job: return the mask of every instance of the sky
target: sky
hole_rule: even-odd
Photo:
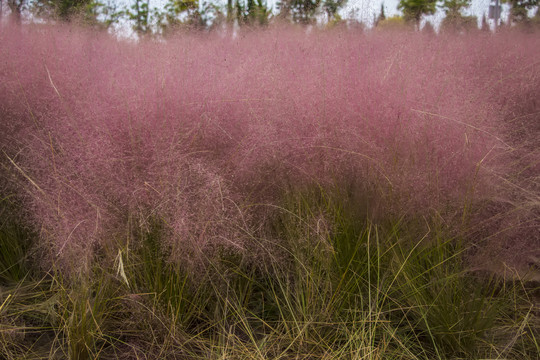
[[[349,0],[347,7],[356,6],[361,9],[365,9],[366,13],[371,14],[380,12],[381,3],[384,3],[386,16],[401,15],[401,12],[396,9],[400,0]],[[488,0],[471,0],[471,6],[462,13],[465,15],[472,15],[477,17],[480,23],[484,13],[487,16],[489,5],[495,3]],[[426,20],[437,26],[444,17],[444,11],[438,10],[435,15],[425,17]],[[508,14],[508,9],[506,5],[503,5],[502,19],[504,19]],[[372,14],[370,18],[374,18]]]
[[[386,16],[400,15],[402,13],[396,9],[400,0],[350,0],[347,4],[347,8],[352,8],[356,7],[359,9],[359,13],[365,22],[372,21],[374,14],[380,14],[381,3],[384,3]],[[477,16],[481,19],[483,13],[487,13],[490,2],[490,0],[472,0],[470,8],[465,13],[465,15],[473,15]],[[433,16],[426,17],[429,21],[435,24],[439,23],[444,16],[444,12],[439,11]]]

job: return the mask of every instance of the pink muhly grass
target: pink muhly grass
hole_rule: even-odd
[[[43,237],[43,244],[53,259],[81,263],[81,259],[91,259],[96,248],[113,239],[125,239],[133,222],[143,227],[151,219],[160,219],[167,227],[166,245],[174,261],[193,261],[195,254],[210,254],[220,248],[243,252],[254,246],[250,240],[261,221],[247,205],[264,203],[278,205],[283,190],[297,185],[342,183],[364,190],[373,200],[372,208],[390,214],[426,214],[435,210],[449,221],[461,219],[464,209],[476,200],[493,197],[502,175],[512,167],[508,154],[520,146],[507,136],[505,122],[510,117],[538,111],[538,103],[531,105],[522,97],[535,101],[540,87],[538,64],[540,40],[530,35],[505,34],[500,36],[428,37],[410,33],[360,35],[354,32],[338,31],[305,33],[284,29],[250,32],[233,39],[214,36],[183,35],[162,43],[144,42],[134,44],[117,41],[106,34],[59,26],[31,26],[18,30],[5,27],[0,35],[0,101],[3,161],[12,187],[26,203],[28,219]],[[536,140],[529,138],[528,146],[534,148],[530,161],[538,161]]]

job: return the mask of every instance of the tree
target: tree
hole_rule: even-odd
[[[242,4],[237,0],[235,5],[236,7],[236,15],[237,21],[239,25],[258,25],[262,26],[268,24],[269,17],[271,16],[271,10],[269,10],[265,2],[261,0],[247,0],[247,4]]]
[[[90,0],[52,0],[51,2],[53,3],[56,9],[56,13],[60,19],[67,21],[74,15],[78,12],[84,11],[86,7],[93,2]]]
[[[122,11],[119,10],[118,5],[116,0],[108,0],[107,3],[99,2],[93,2],[97,5],[95,10],[96,14],[95,18],[97,22],[98,18],[99,19],[98,23],[106,28],[110,27],[113,24],[118,23],[122,15]]]
[[[330,22],[336,19],[337,14],[338,10],[342,8],[346,3],[346,0],[324,0],[322,6],[322,7],[325,12],[327,16],[328,21]]]
[[[22,12],[25,8],[27,4],[26,0],[7,0],[7,4],[11,12],[10,17],[12,21],[20,25],[22,17]],[[3,5],[3,0],[2,3]]]
[[[98,14],[97,10],[104,5],[98,1],[92,0],[34,0],[33,5],[34,9],[38,16],[52,17],[66,22],[70,21],[74,16],[81,16],[87,20],[92,20],[97,22],[97,18]]]
[[[129,9],[125,10],[125,14],[126,14],[129,20],[134,22],[133,29],[137,34],[140,37],[145,35],[151,33],[150,22],[149,0],[136,0],[133,4]]]
[[[51,18],[65,22],[69,22],[75,19],[83,22],[87,25],[96,26],[106,28],[119,21],[120,17],[124,15],[124,12],[118,10],[117,0],[108,0],[104,2],[97,0],[30,0],[32,10],[35,16],[43,18]]]
[[[279,17],[284,18],[290,18],[293,22],[307,25],[313,23],[315,19],[314,17],[320,4],[321,4],[321,0],[283,0],[276,3],[277,6],[280,12]]]
[[[446,15],[441,24],[441,30],[443,31],[460,32],[469,31],[477,28],[477,18],[473,16],[465,16],[462,14],[462,10],[467,8],[470,6],[471,0],[444,0],[440,7],[444,10]]]
[[[426,21],[422,29],[422,33],[426,35],[431,36],[436,34],[435,30],[431,22],[427,21]]]
[[[344,20],[346,25],[348,29],[354,29],[354,30],[363,32],[366,28],[365,24],[359,19],[359,11],[358,7],[352,7],[348,12],[346,15]]]
[[[489,32],[490,30],[490,28],[486,18],[485,14],[483,14],[482,19],[480,30],[482,31]]]
[[[419,29],[421,20],[424,15],[431,15],[435,13],[437,0],[400,0],[398,7],[399,10],[403,11],[405,21],[414,23],[417,29]]]
[[[376,19],[375,22],[375,26],[378,26],[380,22],[384,21],[386,18],[384,7],[384,3],[382,3],[381,6],[381,10],[379,15]]]
[[[539,0],[506,0],[502,1],[511,5],[510,11],[510,24],[523,23],[528,23],[530,19],[528,17],[528,10],[533,8],[539,5]]]
[[[254,16],[258,25],[267,25],[269,20],[270,19],[272,15],[272,10],[267,7],[267,3],[262,0],[257,0],[256,7],[255,5],[254,12],[255,16]]]
[[[224,13],[221,7],[211,2],[202,1],[202,5],[198,0],[168,0],[162,11],[154,8],[152,19],[156,21],[158,32],[165,36],[181,29],[188,30],[211,30],[218,27],[226,22],[232,22],[235,11],[232,8],[232,0],[227,3],[227,14]]]
[[[232,0],[227,0],[227,23],[232,23],[233,19],[233,4]]]
[[[387,18],[383,20],[378,23],[377,28],[378,30],[387,31],[400,31],[411,30],[410,23],[409,23],[405,21],[404,17],[396,15],[395,16]]]
[[[462,16],[461,10],[468,8],[470,5],[471,0],[443,0],[441,5],[440,8],[444,10],[447,17],[449,16],[452,17],[458,17]]]
[[[223,11],[222,7],[211,2],[203,2],[203,6],[200,10],[200,22],[201,26],[197,29],[213,30],[218,28],[222,25],[227,22],[227,16]]]
[[[289,20],[290,18],[291,13],[290,2],[287,0],[278,0],[276,3],[276,8],[278,11],[277,18],[282,20]]]
[[[537,9],[537,10],[534,17],[532,19],[532,23],[535,27],[540,29],[540,5]]]
[[[155,15],[158,27],[163,35],[174,31],[182,27],[187,27],[196,28],[204,26],[201,14],[199,10],[199,0],[169,0],[164,7],[164,11],[160,12],[156,10]]]

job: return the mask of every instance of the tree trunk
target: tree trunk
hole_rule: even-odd
[[[7,0],[7,2],[11,12],[10,17],[11,21],[17,24],[20,24],[22,19],[21,13],[25,2],[25,0]]]

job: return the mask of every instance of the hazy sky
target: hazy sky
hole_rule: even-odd
[[[400,0],[349,0],[347,6],[344,10],[356,7],[359,11],[359,14],[365,22],[372,21],[374,15],[380,12],[381,3],[384,3],[386,16],[402,14],[397,10],[397,6]],[[481,20],[483,14],[487,14],[491,0],[472,0],[470,8],[463,13],[466,15],[473,15],[478,17],[479,21]],[[437,25],[444,16],[444,12],[440,10],[434,15],[425,18]],[[506,15],[504,11],[505,7],[503,7],[503,19]]]
[[[397,6],[400,0],[350,0],[347,4],[347,8],[351,8],[355,7],[359,9],[359,15],[366,18],[372,18],[374,13],[378,14],[380,12],[381,2],[384,2],[385,10],[387,16],[397,15],[401,13],[397,10]],[[472,4],[468,12],[475,15],[480,15],[480,17],[483,12],[487,12],[489,6],[490,0],[472,0]]]

